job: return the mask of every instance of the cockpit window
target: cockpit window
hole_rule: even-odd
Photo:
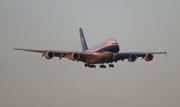
[[[112,43],[112,45],[117,45],[117,43]]]

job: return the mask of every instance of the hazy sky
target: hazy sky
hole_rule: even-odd
[[[0,107],[180,107],[180,48],[180,0],[90,0],[88,1],[82,0],[0,0]],[[139,58],[136,62],[132,63],[127,61],[115,63],[115,68],[100,69],[97,65],[97,69],[85,68],[83,63],[70,61],[66,59],[59,60],[57,57],[50,60],[41,57],[41,54],[18,51],[12,52],[13,47],[40,49],[53,49],[77,51],[81,51],[78,28],[82,27],[88,43],[89,47],[110,38],[116,39],[119,43],[121,47],[121,51],[167,51],[168,55],[155,55],[153,61],[147,62]]]

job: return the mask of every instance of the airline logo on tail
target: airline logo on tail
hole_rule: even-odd
[[[80,35],[80,39],[82,48],[82,51],[86,51],[88,48],[85,38],[81,27],[79,30]]]
[[[84,38],[82,36],[81,40],[81,44],[83,48],[84,41]]]

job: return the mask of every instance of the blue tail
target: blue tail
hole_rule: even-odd
[[[82,51],[86,51],[88,48],[87,43],[86,45],[86,40],[84,36],[82,28],[80,28],[79,31],[80,35],[80,39],[82,48]]]

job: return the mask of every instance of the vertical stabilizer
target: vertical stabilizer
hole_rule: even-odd
[[[88,48],[87,43],[86,45],[86,40],[84,36],[82,28],[80,28],[79,31],[80,35],[80,39],[82,48],[82,51],[86,51]]]

